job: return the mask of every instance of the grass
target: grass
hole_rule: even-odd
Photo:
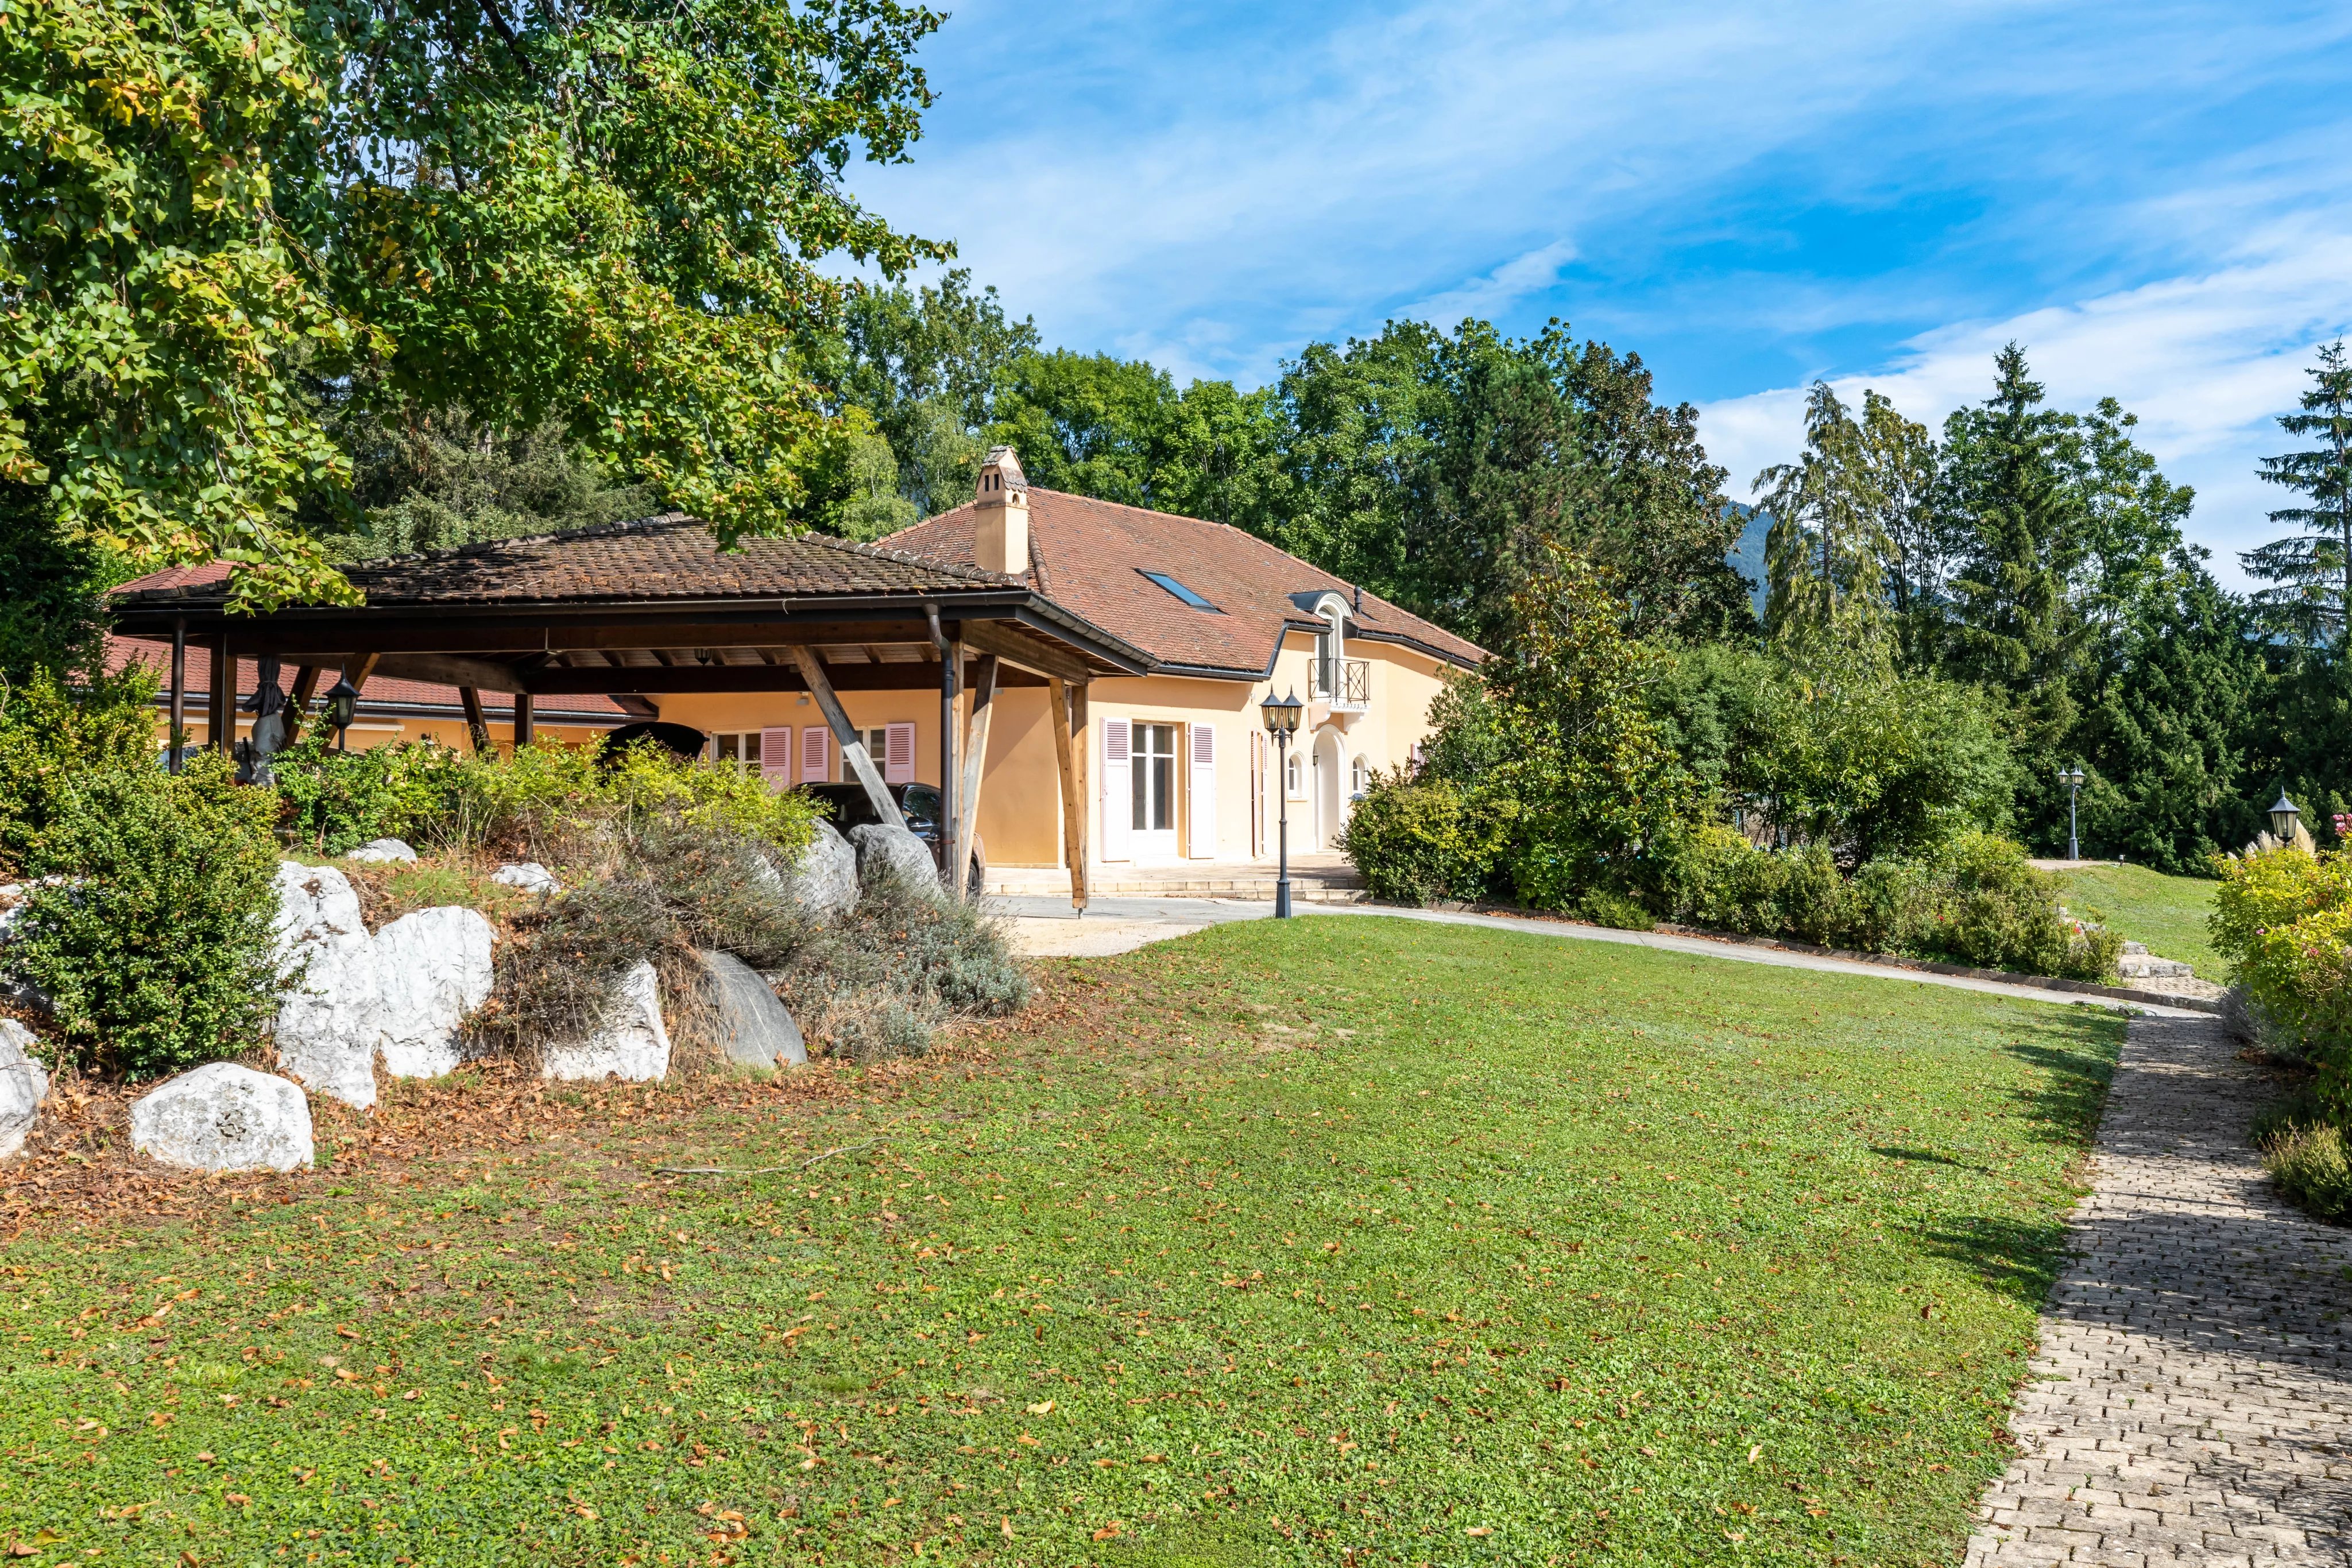
[[[2070,908],[2146,945],[2153,955],[2189,963],[2200,978],[2224,984],[2230,979],[2230,964],[2211,948],[2207,925],[2218,883],[2209,879],[2165,874],[2140,866],[2118,865],[2060,873],[2066,884]]]
[[[2122,1029],[2100,1010],[1482,930],[1361,919],[1224,925],[1116,961],[1059,967],[1026,1018],[912,1068],[810,1070],[830,1097],[722,1103],[677,1090],[562,1088],[492,1145],[403,1163],[354,1152],[331,1174],[197,1184],[179,1219],[96,1219],[26,1232],[0,1249],[0,1539],[34,1547],[24,1564],[102,1563],[1094,1563],[1171,1568],[1251,1563],[1916,1563],[1957,1562],[1977,1494],[2011,1455],[2003,1430]],[[380,1107],[374,1145],[434,1118]],[[760,1175],[665,1176],[685,1164]]]

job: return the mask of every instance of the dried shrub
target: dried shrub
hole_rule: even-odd
[[[811,1041],[861,1061],[920,1053],[938,1028],[952,1019],[1010,1015],[1027,1003],[1032,981],[1009,949],[1000,923],[971,904],[945,903],[894,881],[866,888],[855,912],[831,925],[815,927],[772,977]]]

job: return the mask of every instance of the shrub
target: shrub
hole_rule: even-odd
[[[2293,1044],[2287,1052],[2307,1058],[2317,1071],[2314,1092],[2339,1119],[2352,1114],[2352,862],[2341,852],[2323,855],[2288,847],[2218,861],[2221,877],[2210,923],[2216,948],[2235,962],[2236,977],[2256,1010]]]
[[[1706,928],[1758,935],[1777,933],[1784,928],[1780,899],[1786,873],[1785,862],[1727,825],[1712,822],[1676,836],[1662,848],[1661,897],[1678,920]]]
[[[2347,1149],[2345,1130],[2321,1097],[2303,1092],[2259,1114],[2252,1128],[2253,1141],[2263,1153],[2264,1166],[2284,1197],[2318,1218],[2338,1223],[2352,1221],[2352,1149]]]
[[[434,753],[443,749],[431,744],[383,746],[356,751],[335,750],[322,724],[273,758],[271,774],[283,805],[283,830],[292,843],[324,855],[340,856],[382,837],[407,838],[435,810],[436,793],[425,779]]]
[[[275,984],[270,930],[275,913],[275,802],[267,792],[236,786],[233,764],[218,753],[200,752],[176,779],[152,767],[100,768],[70,778],[52,801],[52,818],[39,836],[27,869],[58,881],[35,890],[19,918],[10,966],[48,995],[61,1051],[69,1059],[137,1081],[242,1052],[271,1013]]]
[[[1943,856],[1942,879],[1947,883],[1934,926],[1925,928],[1913,939],[1935,949],[1924,956],[1954,957],[1978,967],[2095,981],[2112,977],[2122,939],[2115,932],[2081,927],[2059,915],[2060,884],[2056,877],[2031,867],[2022,846],[1991,834],[1971,833],[1954,841]]]
[[[888,882],[866,889],[851,915],[810,933],[776,976],[780,990],[810,1036],[853,1058],[908,1054],[926,1047],[933,1030],[951,1018],[1006,1016],[1027,1004],[1032,982],[1010,952],[998,924],[970,904],[943,904],[914,889]],[[919,1043],[903,1022],[909,1017],[923,1024]]]
[[[1647,931],[1654,929],[1655,920],[1649,911],[1631,898],[1602,889],[1591,889],[1582,895],[1576,912],[1591,924],[1616,929]]]
[[[154,678],[142,664],[120,676],[99,678],[70,694],[51,673],[38,672],[20,685],[0,681],[0,874],[23,873],[41,835],[56,819],[75,781],[95,771],[151,771],[156,764]]]
[[[1487,894],[1508,825],[1515,815],[1511,802],[1469,789],[1441,777],[1416,782],[1402,769],[1375,775],[1342,831],[1339,844],[1364,876],[1372,896],[1393,903],[1419,904],[1440,899],[1475,901]]]

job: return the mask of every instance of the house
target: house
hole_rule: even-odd
[[[1287,795],[1293,851],[1328,850],[1372,773],[1408,763],[1428,730],[1428,706],[1450,675],[1475,669],[1486,654],[1477,646],[1233,527],[1029,486],[1013,451],[990,452],[971,502],[888,537],[881,545],[915,557],[1011,574],[1149,656],[1147,672],[1093,683],[1097,829],[1089,838],[1104,865],[1252,861],[1274,854],[1279,789]],[[1018,693],[988,759],[1010,778],[1035,778],[1049,763],[1042,726],[1023,721]],[[1033,821],[982,813],[992,865],[1053,864],[1054,843]],[[1291,693],[1307,705],[1280,781],[1258,704]]]
[[[989,453],[971,502],[866,547],[817,536],[747,538],[725,552],[696,519],[676,516],[368,563],[348,572],[366,604],[228,616],[224,568],[181,570],[127,583],[113,598],[117,637],[169,664],[173,646],[194,673],[235,664],[234,691],[206,691],[205,737],[235,727],[226,708],[248,705],[263,655],[293,669],[296,693],[311,695],[342,676],[361,687],[361,725],[413,711],[402,733],[493,745],[488,694],[506,694],[509,736],[530,737],[542,710],[582,737],[641,716],[701,730],[712,763],[757,772],[779,787],[853,781],[939,786],[959,837],[998,867],[1065,871],[1079,901],[1094,868],[1253,862],[1270,855],[1286,799],[1295,852],[1330,846],[1371,772],[1407,762],[1426,732],[1428,706],[1451,674],[1477,667],[1477,647],[1234,528],[1030,487],[1012,451]],[[1307,705],[1281,779],[1258,704],[1285,693]],[[353,745],[393,737],[354,726]]]

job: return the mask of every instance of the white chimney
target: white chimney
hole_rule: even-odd
[[[1026,574],[1030,566],[1027,484],[1015,452],[1009,445],[991,447],[982,464],[976,491],[975,543],[976,565],[985,570],[1018,575]]]

